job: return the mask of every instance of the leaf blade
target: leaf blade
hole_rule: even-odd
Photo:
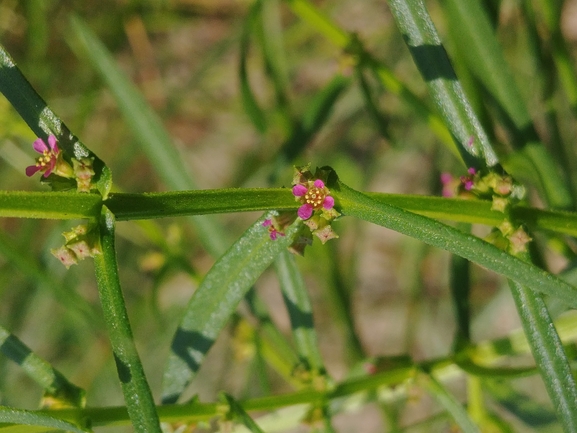
[[[577,288],[550,274],[501,250],[477,237],[463,233],[451,227],[434,220],[382,203],[378,203],[367,196],[352,189],[339,181],[331,191],[341,207],[343,215],[353,216],[399,232],[458,255],[531,288],[532,290],[558,297],[570,306],[577,306]]]
[[[299,225],[298,220],[286,229],[285,234],[274,241],[269,239],[268,232],[262,224],[265,219],[273,217],[274,213],[270,212],[262,217],[247,230],[215,264],[207,274],[191,299],[186,309],[172,343],[171,352],[164,371],[162,399],[164,403],[174,403],[182,392],[195,376],[205,356],[229,318],[234,312],[238,304],[252,286],[261,273],[265,271],[279,253],[290,245]]]

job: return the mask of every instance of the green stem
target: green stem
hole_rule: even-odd
[[[119,280],[115,250],[114,235],[115,220],[113,215],[104,205],[100,222],[100,238],[102,253],[95,256],[95,266],[96,276],[104,317],[110,338],[119,377],[123,391],[128,412],[136,432],[148,433],[161,432],[159,421],[153,399],[134,341]]]
[[[308,389],[280,395],[260,397],[243,401],[241,406],[247,411],[260,411],[273,410],[292,405],[316,403],[324,401],[328,398],[339,398],[353,396],[357,393],[377,389],[383,386],[393,386],[414,377],[417,371],[424,369],[435,374],[435,377],[442,381],[454,376],[455,370],[452,356],[414,365],[410,360],[398,363],[379,373],[350,379],[340,383],[331,391],[325,393]],[[168,404],[157,407],[159,417],[165,422],[191,422],[207,421],[224,413],[222,405],[217,403],[201,403],[196,398],[185,404]],[[123,407],[104,407],[94,408],[90,407],[82,409],[66,409],[41,411],[59,419],[72,420],[88,418],[94,427],[101,426],[127,425],[129,421],[127,409]],[[481,359],[489,365],[504,356],[516,356],[528,353],[529,349],[523,334],[516,330],[508,338],[484,342],[470,348],[470,352],[475,359]],[[571,315],[559,318],[555,324],[564,340],[573,340],[577,316]],[[499,372],[499,377],[519,377],[518,369],[498,368],[493,371],[492,377]]]
[[[66,192],[30,191],[0,191],[0,217],[38,218],[47,219],[82,219],[86,218],[90,219],[97,220],[100,214],[100,207],[102,203],[102,199],[100,195],[96,194],[90,194]]]
[[[295,210],[298,206],[289,190],[284,188],[267,189],[263,188],[232,188],[230,189],[181,191],[162,193],[123,194],[119,193],[110,194],[106,204],[118,221],[127,220],[157,218],[172,216],[193,215],[260,210]]]
[[[178,191],[155,193],[111,193],[105,203],[119,221],[180,216],[265,210],[278,210],[283,211],[296,210],[298,204],[286,188],[232,188],[228,189]],[[97,194],[80,194],[65,192],[0,191],[0,217],[60,219],[73,219],[78,218],[95,219],[99,217],[102,201]],[[368,192],[364,194],[377,202],[394,206],[432,218],[494,226],[502,223],[503,213],[491,210],[491,201],[467,200],[425,196],[376,193]],[[516,205],[512,210],[512,216],[525,224],[532,230],[548,230],[577,237],[577,214],[563,211],[551,211]]]

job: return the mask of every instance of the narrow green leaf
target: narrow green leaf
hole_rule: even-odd
[[[300,122],[295,125],[290,136],[280,149],[276,164],[276,168],[277,172],[283,169],[295,159],[305,148],[309,144],[313,137],[324,125],[331,113],[336,102],[343,92],[349,85],[351,80],[341,75],[335,75],[331,81],[313,97],[304,113]]]
[[[109,87],[133,133],[161,178],[169,188],[178,190],[197,189],[181,157],[159,118],[150,107],[136,87],[119,68],[110,54],[89,28],[77,17],[72,17],[71,22],[72,33],[81,45],[83,55],[89,60]],[[218,256],[226,249],[227,242],[213,220],[206,217],[193,217],[192,221],[203,244],[211,254]]]
[[[94,220],[99,217],[102,200],[100,196],[95,194],[90,194],[67,192],[40,192],[18,191],[0,191],[0,217],[36,218],[49,219],[90,219]]]
[[[477,237],[463,233],[456,229],[434,220],[383,203],[379,203],[365,195],[354,190],[339,181],[335,182],[331,181],[328,185],[338,203],[343,214],[356,217],[402,233],[465,258],[495,272],[527,286],[535,291],[557,297],[570,306],[577,307],[577,289],[559,278],[515,257]]]
[[[378,107],[374,99],[373,92],[364,76],[362,68],[357,67],[355,70],[355,75],[359,83],[361,91],[365,104],[366,109],[381,136],[385,139],[390,141],[391,138],[388,127],[388,123]]]
[[[260,15],[260,23],[257,35],[259,42],[262,48],[262,52],[267,74],[270,78],[274,86],[277,105],[284,122],[289,123],[291,118],[291,110],[288,93],[288,85],[289,81],[288,74],[283,36],[281,0],[269,0],[262,2],[262,7]]]
[[[268,231],[262,224],[265,219],[273,217],[274,213],[269,212],[252,225],[211,268],[194,294],[178,327],[172,345],[172,349],[164,372],[163,395],[163,403],[174,403],[194,377],[203,361],[206,354],[248,290],[280,253],[292,243],[292,239],[299,226],[298,220],[285,231],[285,235],[274,241],[270,239]]]
[[[77,137],[73,135],[60,118],[49,108],[44,100],[36,92],[28,82],[5,49],[0,44],[0,90],[14,107],[37,136],[45,139],[52,134],[57,138],[59,146],[69,155],[79,160],[86,157],[94,157],[93,165],[95,173],[94,179],[102,196],[106,197],[112,185],[111,175],[110,171],[101,160],[82,143]]]
[[[426,8],[422,0],[388,0],[391,11],[415,62],[428,87],[429,91],[438,111],[458,144],[461,156],[467,165],[479,168],[485,166],[492,167],[498,163],[497,157],[482,126],[474,113],[449,61],[448,57]],[[469,141],[473,137],[473,143]]]
[[[536,367],[488,367],[480,365],[471,359],[471,357],[466,357],[468,352],[462,355],[459,353],[456,357],[455,362],[458,367],[470,375],[473,375],[477,377],[491,378],[495,379],[500,377],[509,379],[525,377],[533,375],[537,372]]]
[[[240,52],[239,75],[240,81],[241,95],[244,109],[255,127],[259,132],[264,133],[267,128],[267,124],[264,112],[260,107],[250,85],[247,68],[247,59],[249,51],[250,39],[251,32],[255,30],[256,21],[260,15],[262,6],[261,1],[255,1],[250,9],[246,18],[241,39]]]
[[[470,341],[470,309],[469,300],[470,288],[469,261],[459,256],[452,255],[450,267],[450,286],[457,327],[453,346],[457,350],[468,345]]]
[[[497,226],[502,222],[504,217],[503,213],[491,210],[491,201],[473,200],[452,199],[430,196],[404,195],[397,194],[366,193],[366,195],[378,202],[389,204],[406,210],[433,218],[461,222],[482,224],[490,226]],[[573,236],[577,236],[577,213],[562,211],[551,211],[527,207],[518,205],[511,210],[512,216],[515,220],[522,221],[533,230],[548,230]]]
[[[280,253],[275,261],[275,268],[277,273],[284,299],[289,315],[291,326],[293,336],[301,362],[305,362],[305,368],[317,374],[324,374],[324,367],[321,355],[318,348],[317,334],[314,328],[311,303],[305,285],[293,254],[286,250]]]
[[[255,433],[265,433],[256,423],[246,412],[242,407],[233,397],[226,393],[220,393],[220,400],[224,403],[228,405],[229,409],[227,416],[227,418],[231,418],[236,421],[242,423],[250,432]]]
[[[83,407],[85,403],[84,391],[70,382],[58,371],[53,368],[50,364],[35,353],[20,340],[4,328],[0,326],[0,351],[7,357],[18,364],[26,373],[31,378],[43,388],[45,392],[44,398],[62,405],[69,405],[79,407]]]
[[[53,429],[63,430],[68,432],[79,433],[85,433],[91,431],[90,429],[81,427],[70,422],[60,419],[54,418],[44,413],[37,412],[0,406],[0,423],[10,423],[31,426],[39,426],[48,427],[52,430]]]
[[[324,249],[326,253],[325,262],[328,267],[327,274],[329,281],[327,285],[330,307],[335,325],[340,326],[345,338],[345,345],[346,357],[348,362],[359,362],[367,357],[366,355],[356,329],[355,313],[354,303],[352,299],[354,292],[345,277],[346,272],[344,269],[342,257],[339,249],[336,243],[329,243]]]
[[[287,2],[295,14],[311,24],[327,37],[332,43],[341,48],[346,48],[349,44],[351,39],[349,34],[340,28],[323,15],[307,0],[287,0]]]
[[[351,82],[351,78],[336,74],[328,84],[315,95],[307,106],[308,107],[303,116],[302,124],[304,136],[308,141],[313,135],[317,133],[327,120],[336,102],[343,92],[347,89]]]
[[[515,281],[511,281],[510,286],[520,318],[532,352],[550,398],[565,432],[569,433],[577,431],[577,386],[568,360],[561,341],[544,302],[541,296],[534,293]]]
[[[253,289],[246,294],[245,298],[252,314],[259,320],[258,331],[258,356],[262,356],[275,371],[288,382],[296,382],[292,375],[294,367],[299,361],[298,356],[293,347],[285,336],[274,323],[268,311],[268,308],[262,300],[256,296],[255,290]],[[299,385],[295,383],[295,386]]]
[[[154,402],[134,341],[125,305],[118,274],[114,236],[115,222],[113,214],[104,205],[100,222],[100,238],[102,253],[94,257],[96,278],[104,316],[113,351],[114,357],[128,412],[136,432],[146,433],[161,432],[159,421]]]
[[[287,0],[288,5],[296,15],[310,24],[331,41],[335,45],[340,48],[356,55],[360,60],[362,67],[370,69],[385,88],[390,92],[398,96],[404,101],[411,106],[415,113],[424,119],[435,134],[450,150],[458,156],[459,154],[452,137],[447,128],[437,114],[433,113],[428,106],[421,101],[417,95],[413,92],[387,67],[372,57],[363,47],[360,41],[354,36],[341,29],[324,15],[308,0]]]
[[[438,380],[431,375],[428,375],[420,381],[439,404],[441,404],[464,433],[480,433],[479,429],[471,419],[462,405]]]
[[[503,54],[501,47],[496,37],[488,17],[480,2],[473,0],[443,0],[442,3],[448,19],[458,37],[455,42],[462,45],[462,52],[469,65],[470,70],[492,95],[510,119],[515,129],[514,133],[516,137],[513,143],[531,163],[535,172],[536,181],[543,187],[545,195],[551,206],[564,208],[570,206],[571,198],[565,182],[560,176],[557,168],[551,156],[540,142],[528,110]],[[517,174],[512,170],[513,175]]]
[[[522,394],[513,387],[510,381],[494,380],[483,380],[483,387],[488,393],[490,397],[526,424],[538,431],[545,431],[546,427],[559,426],[554,411],[541,403],[530,396]]]

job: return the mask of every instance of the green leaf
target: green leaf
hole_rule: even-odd
[[[79,43],[83,54],[92,64],[109,87],[134,135],[161,178],[169,188],[178,190],[197,189],[180,155],[156,113],[152,110],[136,87],[119,68],[110,54],[89,28],[77,17],[72,17],[71,22],[72,33]],[[218,256],[226,249],[226,241],[214,221],[206,217],[193,217],[192,221],[203,244],[211,254]]]
[[[559,419],[566,433],[577,431],[577,387],[570,364],[565,353],[563,346],[543,299],[517,282],[511,281],[510,286],[521,320],[527,338],[537,365],[539,369],[549,396],[557,413]]]
[[[260,15],[262,6],[260,1],[255,1],[250,9],[245,22],[241,39],[240,53],[239,74],[242,100],[244,109],[255,127],[260,133],[264,133],[267,128],[266,118],[263,111],[260,107],[250,85],[247,70],[247,59],[249,51],[250,37],[251,32],[256,28],[256,21]]]
[[[421,0],[390,0],[389,5],[398,27],[427,86],[438,111],[457,143],[461,156],[467,165],[479,168],[485,166],[492,167],[498,163],[497,157],[481,124],[475,115],[450,63],[448,57],[425,6]],[[470,137],[474,138],[473,142],[469,143]]]
[[[557,168],[551,156],[540,142],[528,110],[503,54],[501,46],[497,40],[491,24],[481,3],[475,0],[443,0],[442,3],[450,25],[458,36],[455,42],[462,45],[462,51],[471,71],[490,93],[510,119],[514,127],[515,139],[512,144],[531,162],[534,173],[534,181],[541,185],[551,206],[563,208],[571,206],[571,197],[564,181],[560,176]],[[518,173],[519,177],[527,173]],[[517,175],[514,170],[510,174]]]
[[[163,395],[163,403],[174,403],[185,388],[195,376],[208,351],[244,296],[258,278],[282,251],[292,243],[292,239],[300,224],[298,220],[285,231],[285,235],[274,241],[270,239],[268,231],[262,224],[264,220],[272,218],[275,213],[269,212],[252,225],[211,268],[194,294],[179,325],[172,344],[172,349],[164,372]]]
[[[100,223],[100,240],[102,253],[95,256],[94,260],[95,264],[96,279],[106,325],[113,351],[114,357],[128,412],[136,432],[146,433],[161,432],[159,421],[154,402],[135,344],[125,305],[118,274],[114,237],[115,221],[111,212],[103,205]]]
[[[479,429],[471,419],[462,405],[438,380],[431,375],[427,375],[420,381],[439,404],[441,404],[464,433],[480,433]]]
[[[264,302],[256,296],[254,288],[247,293],[245,299],[252,314],[258,319],[258,348],[259,356],[262,356],[274,370],[278,372],[287,382],[296,382],[292,374],[294,367],[298,362],[298,356],[294,348],[285,336],[274,323]]]
[[[370,69],[386,90],[398,96],[412,108],[414,112],[425,120],[431,129],[438,137],[454,154],[459,155],[457,148],[449,132],[441,119],[413,92],[386,66],[375,59],[366,51],[359,40],[353,35],[349,34],[332,22],[307,0],[287,0],[288,5],[297,16],[309,23],[338,47],[359,57],[362,67]]]
[[[464,347],[470,343],[470,306],[469,302],[470,286],[470,270],[469,261],[458,256],[452,254],[450,268],[450,286],[457,327],[453,347],[457,349]]]
[[[293,161],[305,148],[309,144],[313,137],[324,125],[331,113],[337,100],[349,85],[351,81],[350,79],[341,75],[335,75],[331,81],[313,97],[302,117],[301,121],[294,125],[291,135],[281,148],[276,163],[276,171],[275,175]]]
[[[275,262],[275,268],[277,273],[286,307],[288,311],[291,324],[292,333],[300,360],[306,364],[306,369],[318,374],[324,373],[324,367],[321,355],[318,348],[318,341],[316,332],[314,328],[311,303],[305,285],[293,254],[286,250],[280,253]]]
[[[483,387],[488,393],[490,397],[526,424],[533,427],[536,431],[546,431],[545,428],[549,427],[558,426],[557,420],[552,409],[542,404],[542,402],[535,399],[531,396],[519,393],[512,385],[510,381],[494,380],[483,380]]]
[[[288,90],[289,77],[286,62],[286,52],[283,41],[283,29],[281,0],[266,0],[262,5],[257,35],[260,44],[262,48],[263,59],[265,64],[266,72],[272,82],[274,87],[277,105],[279,112],[283,117],[283,122],[288,125],[291,117],[291,109],[289,101]]]
[[[83,407],[85,403],[84,391],[67,380],[60,372],[53,368],[50,364],[35,353],[20,340],[4,328],[0,326],[0,351],[7,357],[18,364],[26,373],[31,378],[43,388],[45,392],[44,399],[49,398],[51,404],[69,406]]]
[[[10,423],[31,426],[41,426],[50,428],[50,432],[53,429],[64,430],[68,432],[80,433],[90,432],[90,429],[81,427],[68,421],[52,417],[45,413],[31,411],[0,406],[0,423]],[[48,430],[43,430],[29,429],[33,431],[46,431]]]
[[[362,68],[357,67],[355,70],[355,75],[359,83],[361,92],[364,100],[366,109],[379,133],[385,140],[392,141],[389,131],[388,123],[383,113],[382,114],[374,99],[373,92],[364,76]]]
[[[456,254],[495,272],[527,286],[535,291],[557,297],[570,306],[577,307],[577,289],[559,278],[517,258],[505,252],[477,237],[463,233],[454,228],[434,220],[383,203],[379,203],[365,195],[354,190],[339,181],[327,183],[337,202],[343,215],[353,216],[396,231],[415,238],[429,244]]]
[[[107,166],[75,136],[70,131],[59,117],[49,108],[44,100],[36,92],[28,82],[5,49],[0,44],[0,90],[10,102],[37,136],[46,140],[48,136],[52,134],[57,138],[59,146],[70,156],[79,160],[86,157],[94,157],[93,167],[95,172],[94,179],[102,196],[106,197],[112,185],[111,173]]]
[[[69,192],[40,192],[18,191],[0,191],[0,217],[38,218],[49,219],[87,219],[96,220],[99,216],[102,203],[102,199],[99,195]]]

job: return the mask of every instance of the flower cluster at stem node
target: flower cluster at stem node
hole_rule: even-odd
[[[327,186],[327,181],[333,169],[327,168],[317,168],[314,174],[310,171],[310,164],[300,167],[296,167],[291,190],[295,200],[301,204],[296,213],[288,212],[264,221],[262,225],[268,228],[270,238],[275,241],[280,236],[284,236],[284,229],[298,218],[303,221],[303,225],[298,231],[293,242],[289,248],[293,252],[302,255],[306,246],[312,244],[313,235],[319,238],[323,244],[338,236],[333,230],[330,223],[341,215],[335,208],[335,200]]]
[[[53,190],[66,190],[76,187],[78,192],[89,192],[95,187],[93,180],[95,173],[93,169],[93,164],[94,158],[88,157],[77,159],[73,157],[67,158],[64,153],[58,146],[56,136],[50,135],[47,140],[47,144],[41,137],[34,141],[33,146],[34,150],[42,155],[37,158],[35,165],[28,166],[25,171],[27,176],[31,177],[38,172],[43,173],[43,178],[51,185]]]
[[[93,257],[102,253],[99,243],[98,231],[96,226],[79,225],[68,232],[64,232],[63,235],[66,241],[64,245],[50,251],[67,268],[88,257]]]
[[[498,173],[494,171],[481,171],[472,167],[468,169],[468,174],[457,179],[448,173],[444,173],[440,176],[443,187],[443,196],[447,197],[472,198],[491,200],[491,210],[503,213],[503,222],[486,237],[487,241],[492,243],[498,247],[509,252],[514,255],[518,255],[527,251],[527,245],[532,239],[521,224],[516,224],[510,213],[512,205],[517,203],[525,196],[525,190],[523,186],[515,183],[509,175]]]

